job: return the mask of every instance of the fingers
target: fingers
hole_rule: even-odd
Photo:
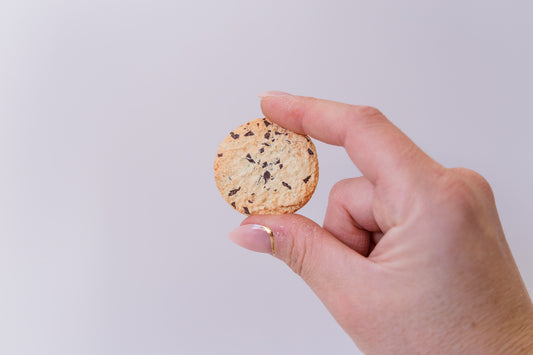
[[[335,301],[330,299],[337,289],[345,287],[348,276],[352,280],[361,280],[365,274],[364,270],[370,262],[338,240],[328,232],[312,221],[300,215],[259,215],[246,218],[240,226],[229,234],[231,240],[243,247],[260,252],[271,253],[271,241],[267,231],[260,226],[266,226],[272,230],[274,237],[275,256],[285,262],[292,270],[303,278],[313,290],[326,304]]]
[[[266,117],[286,128],[302,134],[306,134],[326,143],[335,145],[344,146],[351,159],[368,179],[374,183],[378,180],[394,180],[400,175],[412,175],[411,170],[419,168],[423,164],[436,164],[405,135],[380,112],[373,108],[365,106],[358,106],[306,97],[296,96],[274,92],[262,94],[261,107]]]
[[[375,220],[372,206],[374,187],[365,177],[359,177],[350,179],[342,180],[335,184],[330,193],[328,205],[323,225],[324,228],[345,244],[364,256],[369,254],[371,245],[374,242],[372,232],[381,231]]]

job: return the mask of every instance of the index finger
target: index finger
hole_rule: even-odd
[[[260,94],[261,100],[261,108],[266,117],[280,125],[301,134],[305,134],[329,144],[343,146],[354,163],[371,182],[376,183],[380,180],[388,180],[400,176],[413,175],[414,170],[418,170],[422,164],[436,163],[430,158],[378,110],[367,106],[359,106],[307,97],[298,96],[277,92]]]

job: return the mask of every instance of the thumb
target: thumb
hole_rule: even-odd
[[[341,290],[347,287],[347,282],[361,285],[360,281],[367,274],[364,270],[369,262],[362,256],[342,243],[327,231],[312,221],[300,215],[289,214],[285,215],[258,215],[249,217],[242,222],[241,226],[235,229],[229,233],[229,238],[234,242],[242,247],[258,252],[269,253],[284,261],[294,272],[300,275],[326,305],[334,300]]]

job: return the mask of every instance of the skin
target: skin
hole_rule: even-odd
[[[510,354],[533,353],[533,306],[506,241],[490,186],[482,176],[470,170],[461,168],[447,169],[429,157],[375,108],[351,105],[276,92],[262,93],[261,108],[266,117],[284,127],[327,143],[343,147],[364,176],[340,181],[332,188],[323,227],[300,215],[252,216],[243,221],[242,225],[230,234],[230,238],[239,245],[252,250],[271,253],[270,236],[253,225],[267,226],[274,232],[275,256],[283,261],[307,283],[358,347],[367,354],[493,354]]]

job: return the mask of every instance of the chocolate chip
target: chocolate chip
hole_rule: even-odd
[[[266,133],[265,133],[264,137],[265,139],[269,139],[270,137],[270,133],[268,132]]]
[[[234,132],[230,132],[230,136],[234,139],[238,139],[239,138],[239,134],[235,134]]]
[[[264,148],[262,148],[258,151],[261,153],[265,152],[264,151]]]
[[[282,182],[282,185],[286,187],[290,190],[291,188],[291,186],[285,182]]]
[[[262,145],[269,146],[271,145],[268,143],[262,143]]]
[[[254,163],[256,162],[252,159],[250,154],[248,154],[247,153],[246,158],[250,163]]]
[[[302,182],[307,183],[308,182],[311,176],[308,176],[302,180],[304,181]]]
[[[239,190],[240,192],[241,187],[237,188],[239,189],[234,189],[229,192],[228,196],[232,196],[235,195]]]
[[[283,164],[280,164],[279,167],[281,170],[283,168]]]
[[[277,135],[281,135],[283,134],[277,131],[275,131],[274,134]]]
[[[266,182],[266,181],[270,179],[271,175],[270,175],[269,171],[266,171],[263,176],[264,180],[265,178],[265,184]]]
[[[277,161],[273,164],[276,165],[280,163],[280,161],[278,158]]]
[[[272,122],[267,121],[269,120],[263,119],[263,121],[266,127],[267,127],[272,124],[270,123]]]
[[[252,132],[251,130],[247,132],[244,136],[253,136],[254,135],[253,130]]]
[[[230,204],[234,207],[232,208],[236,208],[236,206],[235,202],[233,202]]]
[[[264,168],[269,164],[266,162],[267,161],[263,162],[262,167],[263,168]]]
[[[274,142],[275,140],[276,139],[272,139],[271,142]]]
[[[253,201],[249,200],[248,199],[248,203],[253,204]]]
[[[314,155],[314,152],[309,148],[308,147],[308,152],[310,155]]]
[[[249,215],[250,213],[247,207],[243,207],[245,213]]]
[[[219,157],[222,157],[223,155],[223,153],[221,153],[216,155]]]

